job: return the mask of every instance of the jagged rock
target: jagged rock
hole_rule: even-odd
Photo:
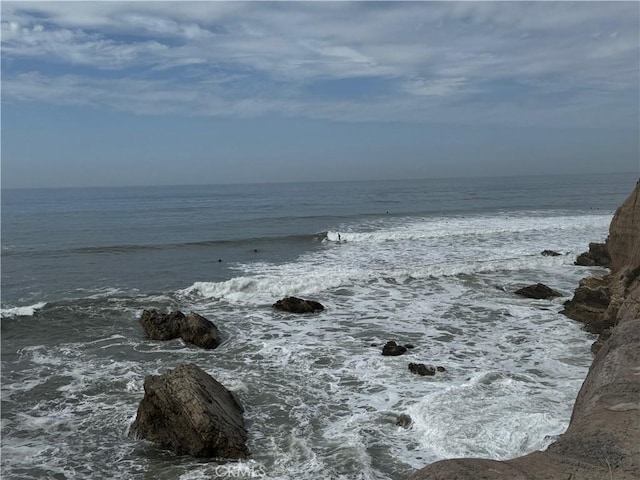
[[[425,376],[433,376],[436,372],[436,368],[432,366],[428,366],[424,364],[410,363],[409,362],[408,367],[409,371],[418,375]]]
[[[398,356],[404,354],[407,350],[407,348],[401,345],[399,345],[394,341],[389,341],[383,346],[382,353],[383,356]]]
[[[396,425],[404,428],[408,428],[411,424],[412,420],[410,416],[406,414],[401,414],[397,416]]]
[[[581,254],[576,258],[575,264],[581,266],[596,266],[609,267],[611,263],[611,258],[608,250],[606,244],[602,243],[590,243],[588,251]]]
[[[586,330],[592,333],[600,333],[607,328],[613,326],[613,321],[610,319],[606,321],[604,315],[611,301],[610,284],[609,277],[592,276],[582,279],[579,284],[579,287],[575,290],[573,298],[564,303],[564,309],[560,312],[570,318],[584,323]]]
[[[169,340],[177,338],[181,338],[186,342],[207,349],[215,349],[221,342],[222,337],[216,326],[204,317],[194,312],[186,316],[181,311],[175,311],[167,314],[161,313],[154,309],[149,310],[144,310],[139,320],[147,336],[152,340]]]
[[[246,445],[247,436],[242,415],[244,410],[236,397],[212,377],[194,364],[187,364],[168,371],[162,375],[150,375],[145,378],[144,385],[145,395],[139,405],[136,418],[130,429],[130,435],[151,441],[178,454],[188,454],[200,457],[213,457],[235,459],[245,458],[250,454]]]
[[[521,288],[515,291],[516,294],[529,298],[538,299],[545,299],[562,296],[561,293],[541,283],[536,284]]]
[[[273,308],[293,313],[311,313],[324,310],[324,306],[318,302],[310,300],[306,300],[295,297],[286,297],[273,304]]]
[[[555,251],[551,250],[545,250],[540,253],[544,256],[561,256],[561,254]]]

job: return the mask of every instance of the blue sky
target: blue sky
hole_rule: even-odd
[[[192,184],[538,174],[562,174],[639,171],[640,153],[640,2],[49,2],[2,2],[2,187],[36,187]]]

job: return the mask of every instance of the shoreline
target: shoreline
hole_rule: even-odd
[[[581,281],[572,302],[582,307],[583,315],[574,314],[570,317],[589,326],[595,317],[600,326],[597,353],[576,399],[569,426],[565,432],[544,451],[538,451],[506,461],[500,461],[476,458],[463,458],[438,461],[415,472],[409,480],[457,479],[462,480],[523,480],[568,479],[598,480],[605,479],[630,480],[640,478],[640,180],[631,194],[617,210],[611,222],[606,244],[611,257],[611,274],[600,277],[587,277]],[[593,298],[600,299],[594,305]]]

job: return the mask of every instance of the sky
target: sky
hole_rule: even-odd
[[[473,176],[640,172],[640,2],[146,2],[1,2],[1,172],[3,188],[157,185],[391,179]]]

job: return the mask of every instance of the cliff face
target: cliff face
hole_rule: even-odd
[[[606,276],[590,277],[581,281],[573,300],[565,304],[565,313],[572,318],[584,322],[587,329],[601,335],[598,352],[576,400],[570,424],[566,432],[544,452],[536,452],[508,461],[498,461],[479,459],[456,459],[437,462],[418,471],[410,479],[415,480],[455,479],[462,480],[490,479],[519,480],[567,479],[600,480],[606,478],[621,480],[640,478],[640,181],[630,196],[616,212],[612,221],[606,245],[611,257],[611,273]]]

